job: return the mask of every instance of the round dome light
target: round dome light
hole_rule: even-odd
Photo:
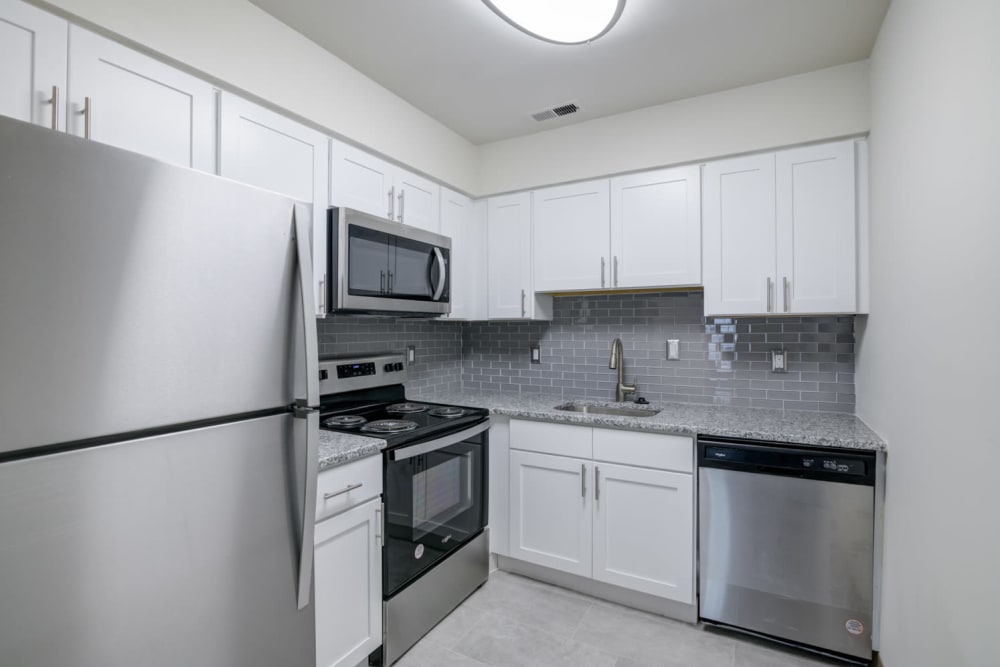
[[[560,44],[579,44],[591,42],[608,32],[618,20],[624,8],[625,0],[483,0],[485,4],[506,21],[526,33],[542,40]]]

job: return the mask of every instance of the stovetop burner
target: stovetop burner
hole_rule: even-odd
[[[448,418],[455,418],[460,417],[466,414],[466,412],[463,408],[451,406],[444,406],[431,409],[428,414],[435,417]]]
[[[428,409],[428,406],[418,403],[408,402],[404,402],[391,405],[386,408],[386,412],[397,414],[408,414],[424,412]]]
[[[323,424],[328,427],[351,428],[362,426],[368,422],[367,418],[357,415],[337,415],[324,420]]]
[[[373,433],[388,434],[401,433],[411,431],[416,429],[418,425],[416,422],[405,420],[379,420],[365,424],[360,430]]]

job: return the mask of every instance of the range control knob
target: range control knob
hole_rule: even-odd
[[[404,368],[403,363],[397,361],[394,365],[394,370],[397,371],[402,371]]]
[[[391,363],[386,363],[384,367],[384,371],[387,372],[392,372],[393,370],[393,364]]]

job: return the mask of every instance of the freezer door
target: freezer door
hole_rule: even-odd
[[[176,434],[1,464],[0,479],[0,665],[99,667],[120,666],[315,667],[314,606],[298,609],[299,526],[302,492],[293,444],[293,417],[276,416]]]
[[[6,452],[274,408],[305,396],[304,337],[292,199],[5,118],[0,118],[0,397],[0,458]],[[311,219],[303,228],[311,235]]]

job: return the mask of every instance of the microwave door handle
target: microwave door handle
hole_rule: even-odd
[[[447,279],[447,274],[445,261],[440,248],[434,246],[433,252],[439,268],[439,275],[438,282],[433,295],[433,301],[439,301],[443,293]]]

